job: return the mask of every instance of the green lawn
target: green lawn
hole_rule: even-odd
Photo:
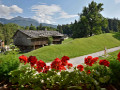
[[[91,37],[85,38],[74,39],[70,38],[65,40],[62,44],[58,45],[56,45],[46,46],[30,52],[28,53],[24,53],[24,55],[28,56],[33,55],[31,56],[36,56],[38,59],[39,61],[40,59],[46,61],[44,62],[48,62],[51,61],[57,57],[60,58],[65,55],[70,56],[68,57],[72,58],[80,56],[85,55],[99,51],[103,50],[105,45],[108,49],[109,48],[115,47],[120,45],[120,40],[118,40],[119,35],[118,34],[106,33],[108,34],[104,34],[96,35]],[[10,60],[9,59],[13,58],[13,61],[14,60],[17,59],[18,61],[18,57],[22,54],[16,54],[16,56],[14,58],[13,57],[12,54],[10,58],[7,58],[7,55],[0,55],[0,61],[2,61],[6,59]]]
[[[62,44],[66,44],[71,42],[75,39],[71,38],[67,38],[69,39],[65,39],[62,43]]]
[[[116,34],[108,33],[107,34],[103,34],[92,36],[93,37],[83,38],[71,40],[68,39],[68,41],[64,41],[64,43],[60,45],[54,45],[43,47],[38,49],[25,54],[26,56],[30,56],[31,55],[36,56],[40,61],[40,59],[46,62],[53,61],[53,59],[57,58],[56,57],[60,58],[65,55],[70,56],[68,57],[72,58],[80,56],[85,55],[96,52],[103,50],[104,50],[104,46],[107,46],[105,47],[110,48],[115,47],[120,45],[120,39],[119,41],[117,37],[117,39],[115,38]]]

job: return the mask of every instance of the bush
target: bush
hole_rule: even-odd
[[[19,54],[19,51],[15,50],[13,51],[12,49],[11,51],[7,51],[3,53],[6,55],[15,55]]]
[[[111,58],[110,62],[111,64],[110,63],[110,68],[112,72],[112,77],[111,75],[112,79],[112,83],[115,84],[120,82],[120,62],[114,58]]]
[[[17,69],[19,65],[19,61],[17,59],[16,61],[15,55],[3,55],[3,58],[1,55],[0,60],[0,81],[4,80],[8,80],[9,76],[8,73],[11,71],[16,69],[16,67]]]
[[[52,44],[53,42],[53,37],[48,37],[48,45]]]

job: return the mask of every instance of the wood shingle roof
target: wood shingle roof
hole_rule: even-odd
[[[56,36],[65,36],[57,31],[52,31],[38,30],[17,30],[25,34],[31,38],[36,38],[43,37]]]

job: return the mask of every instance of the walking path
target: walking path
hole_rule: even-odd
[[[74,67],[75,66],[76,66],[80,64],[84,63],[84,58],[88,56],[97,57],[104,55],[104,50],[102,51],[97,52],[90,54],[86,55],[74,58],[71,58],[69,61],[69,63],[72,63]],[[118,47],[116,47],[109,49],[106,50],[107,53],[113,52],[119,50],[120,50],[120,46]],[[47,63],[47,65],[50,65],[51,61],[50,63]]]

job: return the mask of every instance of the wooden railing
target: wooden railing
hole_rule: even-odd
[[[41,45],[48,44],[48,41],[34,41],[33,40],[32,45]]]

